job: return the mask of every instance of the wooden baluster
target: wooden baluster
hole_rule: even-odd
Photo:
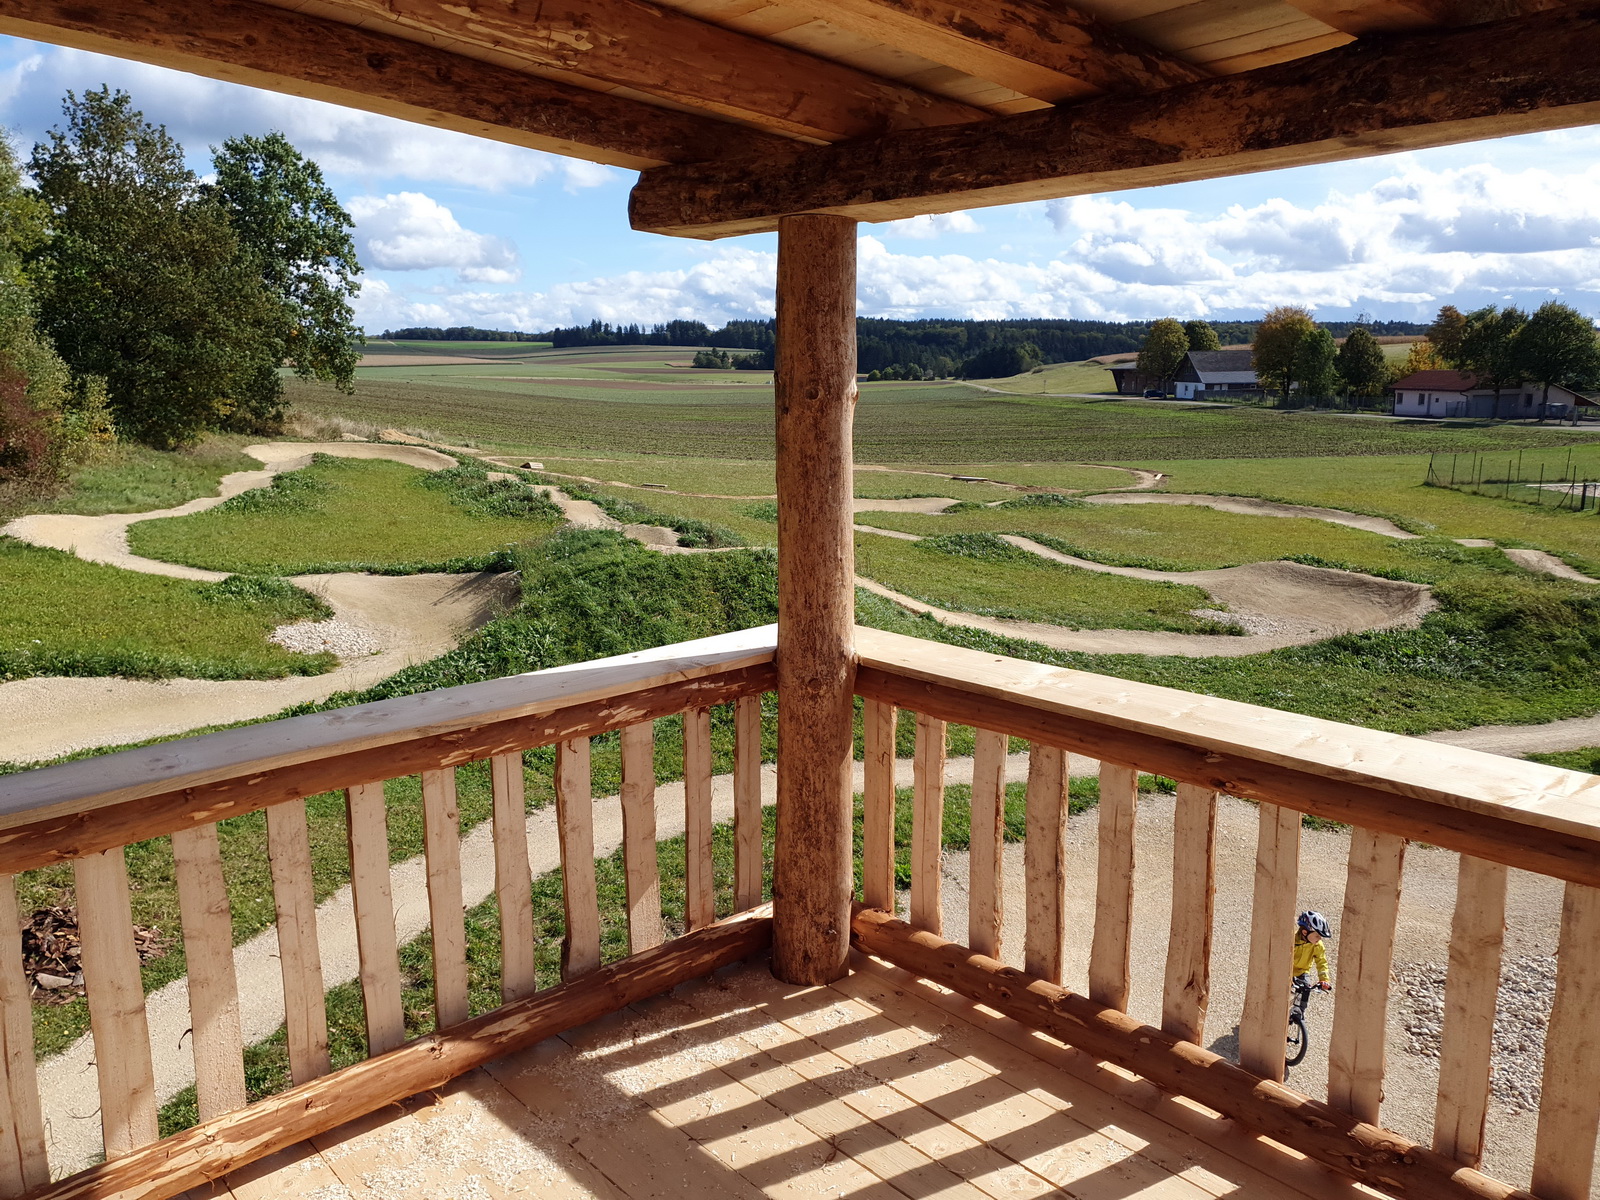
[[[301,1085],[330,1071],[325,991],[317,932],[316,906],[305,804],[302,799],[271,806],[266,811],[269,858],[273,882],[279,952],[286,1016],[286,1029],[291,1079]]]
[[[1329,1103],[1368,1123],[1379,1124],[1383,1088],[1389,988],[1406,842],[1400,836],[1356,827],[1352,832],[1343,917],[1338,931],[1338,990],[1329,1043]]]
[[[600,935],[594,854],[592,793],[589,738],[581,737],[558,743],[555,784],[558,831],[563,874],[563,897],[566,929],[562,950],[562,973],[565,980],[575,979],[600,967]]]
[[[463,1022],[470,1016],[467,954],[461,862],[459,816],[454,768],[421,772],[424,827],[424,842],[434,975],[436,1027],[443,1028]]]
[[[712,758],[709,709],[688,710],[683,717],[683,748],[685,804],[686,872],[686,928],[690,931],[706,927],[715,921],[714,870],[712,852]]]
[[[1508,867],[1462,854],[1459,864],[1456,901],[1449,947],[1449,960],[1439,1058],[1440,1068],[1432,1149],[1472,1168],[1481,1162],[1490,1089],[1493,1035],[1503,951]]]
[[[536,946],[532,924],[531,875],[528,853],[524,770],[520,751],[491,758],[491,776],[493,800],[492,826],[495,860],[495,886],[500,923],[502,971],[501,994],[503,1003],[529,996],[536,990]]]
[[[1568,882],[1564,894],[1555,997],[1545,1039],[1546,1045],[1531,1190],[1541,1200],[1589,1200],[1600,1117],[1600,1000],[1600,962],[1594,951],[1600,944],[1600,889]]]
[[[910,923],[917,928],[942,934],[942,833],[944,802],[946,722],[918,713],[916,719],[916,736],[913,768],[914,784],[912,867],[910,906]]]
[[[1098,848],[1095,916],[1089,966],[1089,996],[1098,1003],[1126,1012],[1131,988],[1131,934],[1133,918],[1135,839],[1138,793],[1138,769],[1102,762],[1099,775]]]
[[[653,722],[643,722],[621,729],[621,750],[622,770],[621,799],[630,953],[636,953],[661,943],[663,939],[656,837],[656,787]]]
[[[1214,894],[1216,792],[1192,784],[1178,784],[1174,813],[1172,908],[1163,1002],[1162,1029],[1172,1035],[1197,1044],[1202,1041],[1209,998],[1209,965],[1213,922]]]
[[[1250,946],[1244,1004],[1239,1031],[1239,1065],[1262,1077],[1280,1082],[1284,1077],[1296,921],[1301,818],[1297,811],[1264,802],[1258,806],[1258,840],[1255,864]]]
[[[371,783],[347,789],[348,815],[347,823],[353,904],[369,1056],[374,1056],[401,1045],[406,1040],[395,921],[389,871],[389,848],[383,783]]]
[[[974,951],[998,959],[1001,952],[1004,907],[1003,894],[1003,866],[1005,815],[1005,767],[1009,740],[1006,734],[980,729],[975,731],[970,827],[968,944]]]
[[[133,939],[130,895],[123,848],[119,847],[74,860],[83,974],[88,996],[106,1157],[113,1160],[157,1139],[158,1129],[151,1049],[138,956]]]
[[[892,704],[868,699],[863,703],[863,901],[866,906],[892,913],[896,911],[895,880],[895,749],[897,712]]]
[[[1026,797],[1026,828],[1024,854],[1026,906],[1024,971],[1058,985],[1063,979],[1065,944],[1066,847],[1069,755],[1065,750],[1037,744],[1031,745]]]
[[[237,981],[233,960],[231,912],[215,823],[174,831],[172,843],[187,972],[199,1120],[206,1121],[242,1107],[247,1103]]]
[[[745,696],[735,702],[734,826],[735,830],[735,911],[744,911],[762,904],[765,860],[761,784],[762,749],[762,716],[760,696]]]
[[[50,1182],[35,1064],[31,996],[21,954],[20,929],[13,876],[0,876],[0,967],[0,1053],[3,1057],[5,1087],[0,1088],[0,1125],[10,1134],[0,1138],[0,1195],[12,1197]]]

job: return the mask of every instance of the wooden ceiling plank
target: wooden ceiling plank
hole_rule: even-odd
[[[645,0],[548,0],[518,5],[496,0],[337,0],[351,14],[379,15],[408,29],[444,34],[468,43],[492,46],[547,70],[570,71],[638,89],[717,114],[754,121],[781,133],[834,140],[986,119],[984,111],[782,45],[701,20]]]
[[[992,120],[979,127],[916,131],[866,141],[727,162],[658,168],[644,173],[630,198],[634,228],[702,239],[771,229],[781,215],[814,211],[876,221],[983,206],[1189,181],[1600,122],[1600,1],[1585,4],[1490,25],[1362,40],[1303,59],[1135,97],[1106,96],[1055,109]]]
[[[724,155],[731,140],[775,150],[789,139],[740,128],[708,116],[672,111],[469,59],[419,43],[246,0],[6,0],[0,7],[0,33],[68,46],[315,99],[606,164],[636,168]]]
[[[1352,40],[1351,35],[1335,31],[1331,31],[1303,41],[1273,47],[1267,50],[1234,55],[1208,61],[1206,65],[1219,74],[1231,74],[1302,58],[1347,44]]]
[[[1036,98],[1053,101],[1104,91],[1123,92],[1162,88],[1207,77],[1207,72],[1124,33],[1078,9],[1050,0],[785,0],[828,21]]]
[[[1565,0],[1286,0],[1291,4],[1335,29],[1357,36],[1440,27],[1461,27],[1490,22],[1552,10],[1563,6]]]

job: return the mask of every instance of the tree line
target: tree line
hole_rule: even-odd
[[[495,342],[542,342],[549,340],[541,335],[502,330],[492,330],[469,326],[450,327],[411,327],[393,330],[385,330],[380,336],[382,340],[411,341],[472,341]]]
[[[1328,397],[1336,394],[1363,397],[1380,396],[1391,378],[1391,369],[1376,336],[1368,326],[1345,324],[1346,331],[1341,343],[1336,337],[1334,324],[1316,325],[1307,309],[1282,305],[1267,312],[1254,326],[1250,340],[1254,370],[1264,389],[1275,389],[1285,398],[1294,390],[1299,397]],[[1154,323],[1137,359],[1138,372],[1170,392],[1174,377],[1190,351],[1216,351],[1223,345],[1216,329],[1205,321],[1164,318]]]
[[[350,306],[360,272],[348,217],[314,162],[303,157],[280,133],[230,138],[212,149],[210,175],[204,180],[187,166],[183,149],[162,126],[146,121],[126,93],[105,88],[64,98],[64,122],[33,147],[24,168],[0,139],[0,485],[12,493],[46,490],[95,446],[120,437],[162,448],[187,446],[208,430],[274,433],[284,421],[282,368],[350,390],[362,340]]]

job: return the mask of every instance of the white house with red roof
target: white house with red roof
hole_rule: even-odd
[[[1592,407],[1592,402],[1580,394],[1560,385],[1550,385],[1547,400],[1544,386],[1530,382],[1509,383],[1502,386],[1497,396],[1494,387],[1481,382],[1475,373],[1443,369],[1414,372],[1389,386],[1394,395],[1394,415],[1437,418],[1458,417],[1485,419],[1525,419],[1562,418],[1570,415],[1574,407]]]

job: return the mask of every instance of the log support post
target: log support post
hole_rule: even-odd
[[[774,973],[786,983],[818,985],[843,977],[847,969],[853,877],[851,851],[851,765],[855,659],[852,506],[852,424],[856,395],[856,223],[848,218],[799,214],[780,220],[777,290],[776,430],[779,618],[776,664],[779,701],[778,785],[774,871]]]

